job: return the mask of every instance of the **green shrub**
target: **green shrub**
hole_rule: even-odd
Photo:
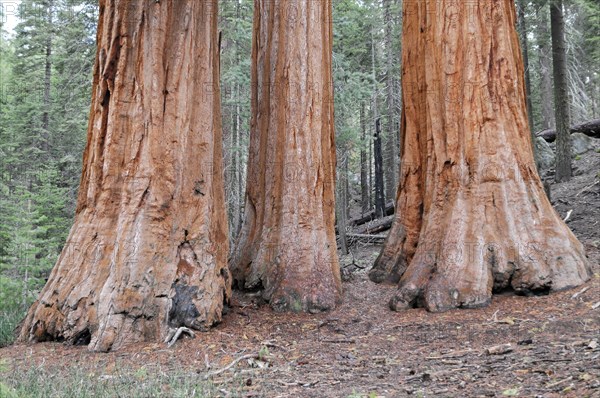
[[[0,275],[0,348],[9,345],[14,341],[15,335],[14,331],[18,324],[24,317],[26,313],[26,307],[32,300],[30,296],[26,296],[26,302],[23,306],[23,291],[24,287],[22,283],[13,279]]]
[[[3,383],[0,383],[0,397],[5,398],[18,398],[18,397],[14,391]]]

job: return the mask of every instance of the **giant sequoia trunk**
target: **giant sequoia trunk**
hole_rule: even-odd
[[[255,4],[252,59],[252,113],[249,162],[244,220],[230,268],[239,288],[264,289],[263,295],[277,311],[318,311],[330,309],[340,301],[341,286],[336,247],[334,217],[335,205],[334,201],[335,161],[331,63],[332,40],[331,21],[331,1],[287,1],[257,0]]]
[[[227,267],[227,228],[222,175],[221,124],[220,120],[216,1],[179,0],[175,1],[117,0],[100,2],[98,45],[90,120],[75,222],[63,251],[38,299],[30,309],[21,330],[21,341],[65,340],[77,344],[89,344],[90,350],[107,351],[128,343],[158,339],[171,327],[186,326],[202,330],[220,320],[224,301],[228,298],[230,282]]]
[[[391,232],[370,276],[375,281],[399,281],[399,289],[390,303],[394,310],[420,305],[432,311],[441,311],[457,307],[474,307],[487,305],[494,291],[512,289],[523,294],[558,290],[581,284],[589,278],[590,272],[582,246],[556,213],[546,197],[535,167],[526,111],[522,60],[515,25],[514,0],[458,2],[451,0],[404,1],[403,52],[403,81],[402,164],[396,216]]]

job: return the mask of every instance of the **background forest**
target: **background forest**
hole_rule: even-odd
[[[73,218],[85,143],[94,64],[97,4],[90,0],[21,0],[17,11],[17,2],[1,2],[0,69],[0,346],[10,343],[13,329],[43,285],[64,244]],[[337,214],[340,225],[373,209],[377,199],[386,203],[393,201],[397,184],[400,108],[401,0],[334,0],[334,43],[333,64],[338,165]],[[220,2],[221,60],[221,78],[226,184],[231,240],[235,237],[242,219],[250,114],[250,60],[253,0],[225,0]],[[600,117],[600,4],[595,0],[573,0],[565,4],[568,74],[572,125]],[[552,50],[548,0],[517,0],[521,38],[527,53],[525,70],[528,75],[533,131],[554,128]],[[376,178],[375,149],[381,142],[384,178]]]

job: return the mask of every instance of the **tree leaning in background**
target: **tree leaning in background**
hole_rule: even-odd
[[[238,288],[264,289],[263,296],[275,310],[316,312],[333,308],[341,300],[341,285],[334,224],[335,160],[331,54],[332,50],[331,1],[287,1],[257,0],[255,4],[252,59],[252,112],[250,148],[244,219],[230,266]]]
[[[221,121],[219,98],[219,65],[217,35],[217,1],[180,0],[176,1],[117,0],[100,2],[98,41],[92,104],[76,218],[67,242],[39,298],[30,309],[20,332],[21,341],[65,340],[77,344],[89,344],[90,350],[107,351],[132,342],[158,339],[171,327],[186,326],[198,329],[208,327],[221,319],[223,302],[229,297],[230,279],[226,265],[227,247],[227,227],[222,176]]]
[[[370,276],[373,281],[399,281],[399,289],[389,304],[396,310],[420,305],[431,311],[442,311],[458,307],[476,307],[488,304],[494,291],[512,289],[519,293],[556,291],[581,284],[590,277],[590,270],[582,246],[552,207],[545,194],[535,167],[526,111],[523,65],[515,24],[516,16],[513,0],[462,2],[447,0],[404,1],[403,50],[403,78],[402,157],[401,178],[393,227]]]

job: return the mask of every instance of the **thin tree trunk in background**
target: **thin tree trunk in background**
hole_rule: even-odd
[[[557,139],[556,152],[556,167],[555,180],[558,182],[569,181],[572,176],[571,154],[570,127],[570,105],[568,91],[567,68],[567,58],[564,33],[565,25],[564,26],[563,5],[562,0],[552,0],[550,5],[553,63],[554,91]]]
[[[368,147],[368,173],[369,195],[369,209],[373,208],[374,204],[374,199],[373,168],[373,145],[369,144]],[[368,122],[369,130],[369,136],[372,137],[374,136],[373,131],[373,124]]]
[[[42,149],[47,157],[50,147],[49,120],[50,120],[51,94],[52,64],[52,50],[53,44],[52,39],[52,35],[48,35],[46,39],[45,60],[44,83],[43,109],[42,120]],[[47,20],[48,26],[52,26],[53,22],[53,0],[47,2]]]
[[[347,193],[348,181],[347,167],[348,159],[348,153],[345,148],[340,159],[342,172],[338,181],[338,200],[336,201],[338,209],[337,210],[337,225],[342,255],[347,255],[348,251],[347,234],[346,230],[348,222],[347,212],[348,208],[348,197]]]
[[[370,210],[369,183],[369,169],[366,146],[370,146],[367,140],[366,133],[365,109],[364,102],[362,105],[361,103],[360,114],[361,141],[360,158],[360,170],[361,192],[361,207],[362,215]]]
[[[376,58],[375,41],[373,31],[376,27],[372,27],[371,32],[371,53],[373,88],[372,106],[373,116],[373,120],[375,129],[373,145],[374,167],[374,171],[375,205],[375,209],[377,217],[383,217],[385,209],[385,197],[383,159],[381,129],[381,123],[378,106],[378,89],[376,67]]]
[[[589,279],[591,272],[583,247],[550,204],[535,168],[526,112],[523,64],[516,29],[516,14],[513,0],[488,1],[458,2],[451,0],[404,1],[402,81],[403,92],[402,147],[402,169],[394,222],[379,258],[369,276],[375,281],[399,281],[399,288],[389,304],[395,311],[421,305],[431,311],[478,307],[488,305],[494,292],[510,289],[523,294],[555,291],[579,285]],[[448,10],[455,10],[454,23],[448,23]]]
[[[341,282],[335,232],[335,155],[333,106],[331,0],[287,3],[268,0],[255,0],[252,55],[252,114],[245,212],[244,219],[230,266],[238,288],[263,289],[263,296],[276,311],[304,311],[315,312],[332,309],[341,301]]]
[[[344,175],[344,180],[343,178],[345,189],[345,202],[346,218],[347,220],[351,218],[350,204],[351,196],[350,181],[349,174],[350,176],[349,165],[349,150],[350,149],[346,148],[346,159],[344,163],[342,168]]]
[[[385,202],[394,200],[396,195],[397,185],[397,171],[398,167],[397,138],[398,133],[394,121],[395,108],[394,91],[394,83],[395,79],[393,66],[394,50],[392,42],[393,34],[393,23],[391,7],[392,0],[383,0],[384,10],[385,38],[386,60],[386,97],[387,113],[385,154],[386,152],[385,167],[385,185],[386,189],[385,196]]]
[[[227,124],[223,128],[223,136],[225,183],[225,194],[227,205],[227,211],[229,230],[229,241],[232,242],[233,237],[231,233],[233,229],[233,214],[235,210],[235,193],[234,186],[236,165],[234,163],[233,143],[235,138],[234,135],[234,128],[235,116],[230,105],[226,102],[233,103],[234,90],[225,83],[223,84],[222,103],[226,104],[222,108],[222,116],[224,121],[227,120]]]
[[[97,351],[115,350],[129,343],[160,340],[172,328],[184,326],[203,330],[221,320],[223,306],[230,294],[230,276],[227,268],[228,236],[222,166],[222,144],[217,33],[217,1],[178,0],[157,2],[144,0],[101,0],[99,10],[98,41],[90,119],[75,221],[66,244],[40,296],[30,309],[20,331],[20,341],[65,341]]]
[[[385,216],[385,206],[384,183],[383,161],[381,131],[381,122],[379,118],[377,118],[375,124],[374,154],[375,172],[375,206],[376,216],[380,218]]]
[[[240,83],[236,81],[235,98],[235,141],[233,151],[234,149],[235,169],[235,206],[232,236],[236,238],[241,227],[243,213],[242,212],[242,208],[244,192],[243,181],[243,164],[241,152],[242,139],[241,138],[241,127],[242,119],[241,112],[242,110],[240,105],[241,101],[241,96]],[[241,50],[238,39],[239,33],[236,24],[236,38],[235,43],[236,65],[240,65],[240,56]],[[236,1],[236,17],[239,22],[241,13],[241,1]]]
[[[544,8],[536,12],[536,35],[538,51],[538,57],[540,78],[539,82],[540,86],[541,112],[541,121],[540,130],[555,129],[554,98],[552,75],[552,59],[551,36],[548,27],[548,11]]]
[[[240,102],[240,84],[236,82],[235,89],[235,99],[236,103],[235,112],[235,124],[233,148],[234,174],[234,193],[235,197],[234,202],[235,207],[233,217],[233,236],[237,236],[241,223],[242,213],[241,211],[242,207],[243,189],[241,182],[242,167],[241,154],[241,118],[240,111],[241,113]]]

